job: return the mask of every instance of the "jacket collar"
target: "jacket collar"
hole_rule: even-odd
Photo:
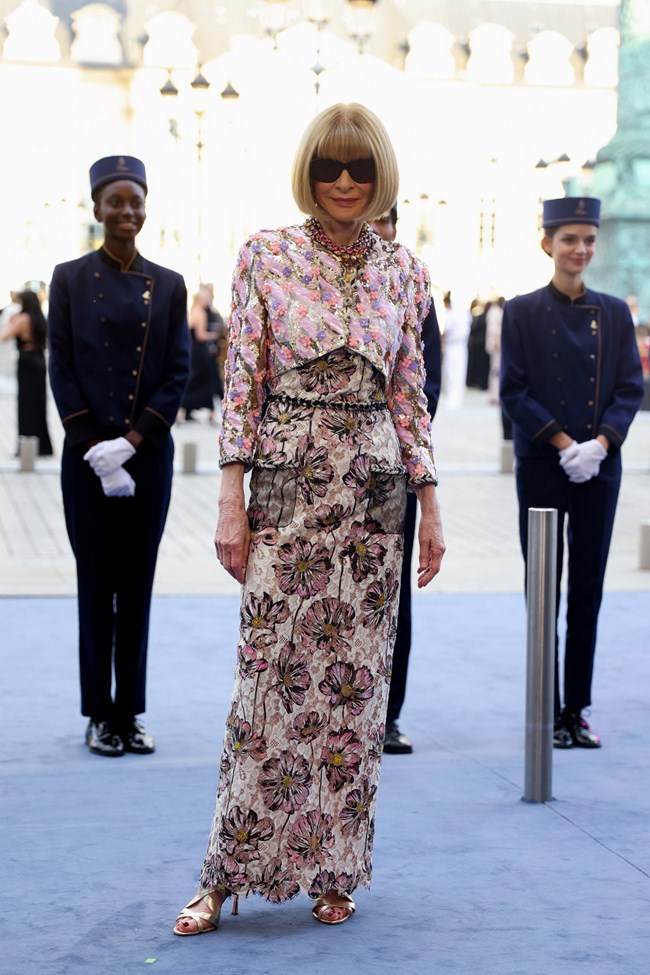
[[[559,290],[551,280],[547,287],[554,299],[563,304],[570,305],[581,305],[587,303],[587,295],[588,293],[586,287],[581,295],[574,299],[572,299],[567,295]]]
[[[120,261],[110,254],[103,245],[102,245],[96,253],[103,262],[115,270],[129,272],[143,272],[143,258],[137,250],[133,259],[127,267],[123,267]]]

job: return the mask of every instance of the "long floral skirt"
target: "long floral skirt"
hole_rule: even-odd
[[[233,893],[258,893],[272,901],[284,901],[303,891],[315,898],[325,891],[349,892],[370,882],[375,809],[391,670],[403,545],[406,481],[396,433],[384,400],[381,376],[361,357],[340,350],[284,375],[272,388],[260,433],[263,448],[252,475],[249,513],[252,546],[241,604],[241,625],[235,686],[227,724],[214,819],[201,878],[202,888],[218,887]]]

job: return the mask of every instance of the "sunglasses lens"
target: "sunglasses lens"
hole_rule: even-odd
[[[336,160],[324,158],[318,158],[312,160],[310,164],[310,178],[320,182],[330,183],[336,181],[340,175],[343,169],[343,164]]]
[[[351,179],[358,183],[366,183],[374,181],[375,177],[375,166],[374,159],[370,158],[351,160],[347,165],[347,169]]]
[[[324,158],[316,158],[310,162],[310,178],[319,182],[330,183],[335,182],[345,169],[354,182],[365,183],[375,181],[375,164],[373,158],[358,159],[345,163],[334,159]]]

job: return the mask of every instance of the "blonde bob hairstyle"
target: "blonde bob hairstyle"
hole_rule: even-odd
[[[378,117],[363,105],[356,103],[345,104],[338,103],[320,113],[310,124],[302,136],[294,160],[292,171],[292,192],[297,205],[303,213],[318,217],[319,209],[314,197],[312,180],[309,175],[310,162],[315,158],[331,158],[346,162],[356,159],[373,157],[375,163],[376,175],[373,193],[363,219],[372,221],[389,212],[398,195],[399,175],[395,153],[386,129]]]

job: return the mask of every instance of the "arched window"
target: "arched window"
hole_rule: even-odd
[[[422,21],[408,34],[409,52],[406,59],[405,70],[407,75],[422,79],[450,79],[454,77],[456,72],[456,62],[453,54],[454,36],[441,25],[426,21]]]
[[[21,5],[6,16],[5,23],[8,33],[3,49],[4,58],[15,61],[58,62],[61,56],[59,45],[54,35],[59,20],[40,4],[29,2]]]
[[[148,38],[143,50],[143,64],[148,67],[162,67],[193,68],[197,62],[197,50],[192,40],[196,28],[195,24],[182,14],[174,12],[166,12],[154,16],[146,25]]]
[[[470,45],[471,53],[467,66],[467,77],[472,80],[485,83],[505,84],[510,83],[514,80],[514,65],[511,55],[514,36],[508,29],[500,25],[492,23],[485,23],[470,32]]]
[[[584,83],[589,86],[598,87],[615,88],[618,80],[618,56],[619,34],[615,28],[598,28],[590,34],[588,40],[588,50],[589,56],[584,69]]]
[[[545,30],[537,34],[530,42],[528,46],[529,60],[525,69],[525,80],[527,84],[552,86],[569,86],[575,84],[575,74],[570,59],[573,52],[573,45],[565,36],[555,31]]]
[[[113,9],[103,3],[92,3],[72,13],[72,24],[75,37],[71,45],[71,59],[78,63],[85,64],[119,65],[123,63],[123,52],[119,37],[121,22],[120,15]]]

